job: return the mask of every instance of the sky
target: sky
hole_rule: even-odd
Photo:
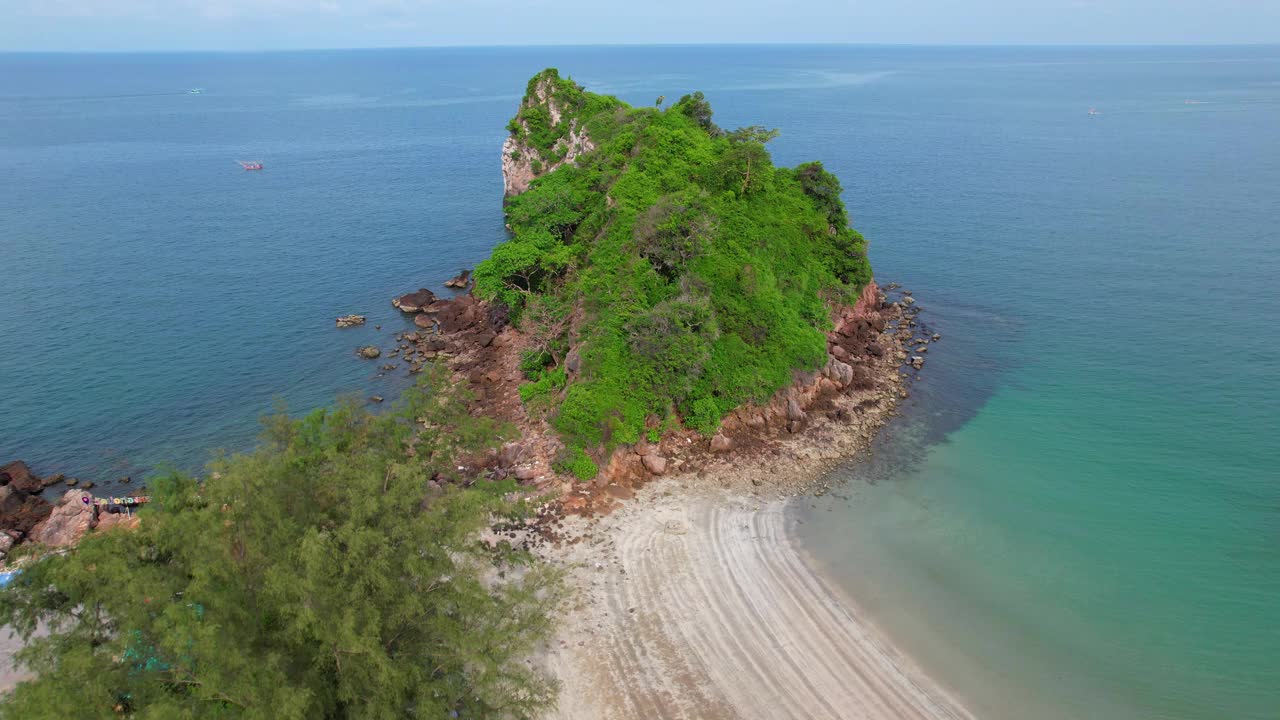
[[[0,51],[45,50],[245,50],[364,47],[668,43],[806,43],[1009,44],[1219,44],[1280,42],[1280,0],[503,0],[0,0]]]

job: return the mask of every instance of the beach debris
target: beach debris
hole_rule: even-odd
[[[366,317],[362,315],[352,314],[341,316],[336,318],[336,328],[345,328],[363,325],[366,321]]]

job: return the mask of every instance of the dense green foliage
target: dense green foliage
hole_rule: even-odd
[[[763,401],[790,381],[796,368],[813,368],[823,361],[832,303],[850,299],[871,279],[863,239],[849,227],[838,180],[815,161],[792,170],[773,166],[765,145],[777,132],[754,126],[726,133],[713,123],[711,107],[701,93],[687,95],[669,108],[630,108],[616,99],[590,94],[550,69],[534,78],[512,127],[517,136],[544,153],[561,138],[570,119],[586,130],[597,149],[539,178],[506,206],[512,237],[476,268],[476,290],[481,296],[510,305],[525,330],[543,335],[542,346],[577,347],[582,367],[559,389],[526,368],[537,379],[527,395],[539,398],[556,392],[555,422],[575,458],[580,450],[636,441],[646,432],[677,416],[687,425],[711,433],[724,414],[746,401]],[[562,124],[549,128],[550,115],[536,93],[549,86],[567,109]],[[574,323],[549,324],[545,299],[553,298],[561,319],[576,312]],[[559,367],[561,354],[546,353],[547,363]]]
[[[553,686],[522,663],[523,657],[548,632],[547,602],[554,600],[555,576],[521,551],[479,543],[477,533],[498,517],[518,518],[526,507],[504,499],[510,486],[468,480],[458,464],[496,438],[494,426],[468,416],[462,397],[429,390],[409,393],[402,411],[376,417],[349,403],[293,422],[284,416],[269,420],[267,442],[256,452],[215,462],[205,483],[175,474],[156,483],[138,530],[91,533],[74,552],[32,563],[0,597],[0,622],[11,624],[30,638],[21,657],[39,674],[0,703],[0,718],[44,718],[431,718],[529,718],[553,701]],[[52,629],[48,637],[31,638],[38,621]],[[428,383],[447,388],[435,373]]]

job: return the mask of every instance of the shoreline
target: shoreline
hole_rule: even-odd
[[[791,500],[776,493],[745,495],[738,489],[709,486],[703,478],[670,477],[649,484],[621,508],[603,518],[572,517],[565,522],[563,542],[543,551],[544,557],[567,568],[571,599],[561,627],[539,660],[562,684],[559,707],[546,717],[558,720],[629,718],[835,718],[960,720],[972,717],[955,698],[927,676],[845,593],[819,573],[793,535],[794,520],[789,514]]]

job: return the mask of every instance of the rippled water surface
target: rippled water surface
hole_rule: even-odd
[[[842,496],[804,505],[801,528],[814,555],[922,661],[990,718],[1272,718],[1280,716],[1280,308],[1280,193],[1280,48],[1018,49],[657,47],[368,51],[205,55],[0,55],[0,458],[101,479],[148,472],[165,462],[198,469],[213,447],[246,448],[277,398],[296,411],[318,407],[342,392],[392,394],[408,380],[352,353],[405,325],[387,301],[394,293],[439,283],[503,239],[499,146],[528,76],[548,65],[637,104],[704,89],[722,125],[779,126],[774,156],[786,165],[818,157],[842,178],[855,224],[871,239],[877,275],[912,287],[942,341],[930,350],[923,379],[872,463],[852,467]],[[352,311],[370,315],[369,326],[338,332],[332,318]],[[235,160],[263,160],[262,173],[242,172]]]

